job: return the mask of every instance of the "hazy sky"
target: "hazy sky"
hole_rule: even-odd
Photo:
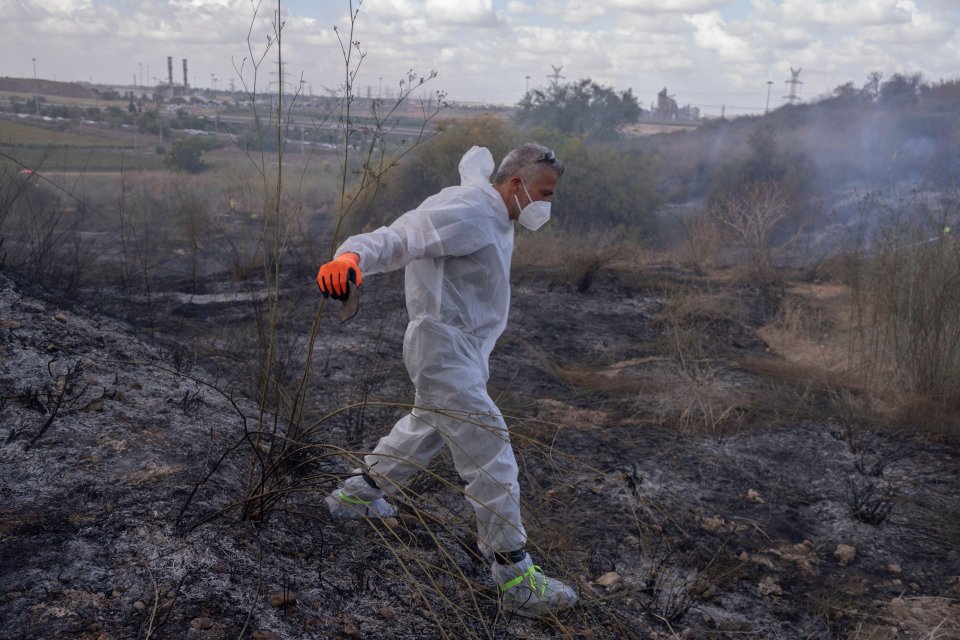
[[[564,65],[561,74],[570,80],[589,77],[619,89],[632,88],[643,106],[648,106],[664,86],[682,104],[699,105],[706,114],[717,115],[724,104],[728,115],[764,110],[769,88],[771,108],[782,103],[791,68],[801,68],[801,98],[815,98],[850,80],[861,87],[870,71],[923,73],[928,80],[960,78],[960,0],[365,0],[360,8],[355,35],[367,57],[360,68],[357,82],[360,94],[386,92],[410,70],[440,74],[427,87],[446,91],[449,100],[506,104],[520,100],[526,87],[546,86],[552,65]],[[241,85],[234,65],[251,56],[246,42],[256,0],[0,0],[0,76],[32,77],[34,57],[39,78],[113,83],[152,82],[152,78],[167,79],[166,56],[174,56],[174,81],[182,81],[182,58],[188,58],[190,83],[199,87]],[[347,0],[293,0],[283,3],[283,46],[289,82],[303,78],[305,91],[322,94],[343,84],[343,67],[333,26],[349,28]],[[262,55],[277,3],[263,2],[251,32],[254,55]],[[276,78],[275,67],[265,68],[260,71],[261,84]],[[249,60],[243,72],[251,80]]]

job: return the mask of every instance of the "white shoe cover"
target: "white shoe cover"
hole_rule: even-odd
[[[571,587],[558,580],[545,576],[539,567],[533,564],[528,553],[526,558],[519,563],[507,565],[493,564],[492,571],[494,579],[501,591],[504,610],[528,618],[548,618],[573,606],[579,598]]]
[[[368,518],[384,518],[396,516],[396,509],[383,498],[377,498],[373,500],[362,500],[351,496],[342,489],[338,489],[325,499],[330,513],[332,517],[358,520]]]

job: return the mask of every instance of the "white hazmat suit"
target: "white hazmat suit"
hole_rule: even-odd
[[[520,519],[518,472],[505,421],[487,392],[490,353],[506,325],[510,301],[509,273],[514,242],[514,226],[501,196],[489,182],[495,163],[487,148],[473,147],[462,157],[459,167],[462,185],[444,189],[388,226],[347,239],[335,253],[356,253],[364,276],[405,268],[405,294],[409,320],[404,339],[404,362],[416,390],[415,409],[396,423],[365,461],[368,474],[385,493],[393,494],[411,477],[425,466],[447,444],[476,515],[480,547],[489,553],[521,549],[527,538]]]

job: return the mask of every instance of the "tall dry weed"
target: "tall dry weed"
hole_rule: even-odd
[[[707,342],[710,338],[701,321],[705,319],[729,319],[741,312],[735,298],[719,293],[705,293],[681,290],[674,293],[656,318],[664,337],[665,347],[672,363],[673,383],[659,397],[656,412],[659,422],[687,433],[705,435],[719,442],[740,427],[743,421],[748,400],[745,394],[727,382],[724,377],[725,365],[713,356]]]
[[[677,250],[680,258],[681,263],[690,265],[701,270],[716,269],[721,263],[721,258],[725,244],[724,235],[720,226],[716,220],[702,212],[698,212],[680,220],[683,236],[683,241]]]
[[[904,409],[921,404],[944,415],[955,415],[960,409],[960,244],[952,231],[960,214],[957,197],[935,200],[915,194],[892,202],[874,198],[864,199],[865,212],[881,221],[870,244],[865,245],[851,261],[849,278],[853,291],[854,330],[851,345],[851,362],[868,385],[889,398],[896,398]],[[935,423],[924,426],[940,430]]]

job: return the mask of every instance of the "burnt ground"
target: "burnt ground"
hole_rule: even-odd
[[[370,278],[358,318],[342,327],[329,312],[321,321],[304,422],[308,429],[263,518],[244,518],[240,507],[252,459],[257,480],[278,441],[265,437],[254,447],[259,407],[247,397],[253,370],[239,348],[250,340],[254,303],[199,296],[169,296],[162,308],[168,322],[152,332],[75,305],[58,304],[23,282],[0,275],[0,638],[691,638],[960,638],[960,451],[955,443],[935,442],[905,426],[895,429],[833,409],[831,389],[814,381],[800,386],[766,378],[745,364],[752,358],[776,359],[756,333],[778,306],[776,291],[737,284],[737,314],[710,303],[718,287],[688,272],[652,267],[637,273],[602,270],[582,294],[567,273],[545,269],[517,269],[510,327],[493,355],[491,390],[509,421],[521,465],[527,526],[534,554],[547,571],[574,583],[582,599],[576,609],[557,622],[529,622],[499,613],[489,571],[475,555],[471,521],[448,457],[442,454],[399,503],[401,518],[381,524],[330,521],[321,499],[351,467],[343,451],[366,451],[387,430],[413,395],[399,356],[405,318],[396,278]],[[284,292],[299,312],[282,325],[284,347],[305,354],[315,300],[308,279]],[[136,305],[100,306],[120,316],[138,317]],[[702,304],[684,307],[677,300],[698,294]]]

